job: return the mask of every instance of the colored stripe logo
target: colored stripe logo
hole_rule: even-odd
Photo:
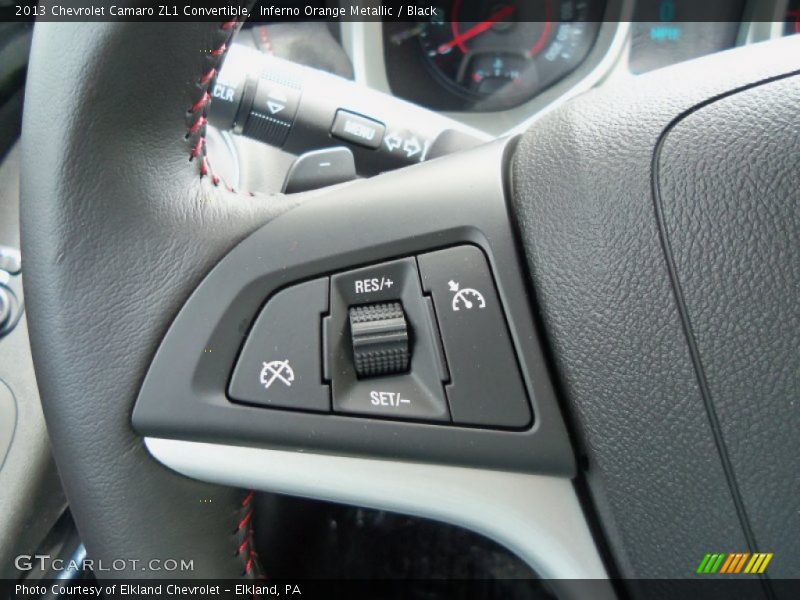
[[[773,553],[706,553],[696,570],[696,574],[760,574],[764,573],[773,556]]]

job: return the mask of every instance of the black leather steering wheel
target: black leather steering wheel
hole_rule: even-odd
[[[774,576],[797,577],[800,572],[800,479],[797,472],[800,378],[800,163],[800,40],[786,40],[725,53],[640,78],[634,83],[584,95],[540,120],[497,165],[498,181],[505,169],[510,211],[529,272],[528,287],[567,421],[571,422],[581,476],[613,558],[609,571],[628,577],[688,577],[708,549],[775,552]],[[167,469],[152,458],[131,426],[132,409],[154,356],[177,313],[201,281],[239,242],[292,207],[344,199],[346,191],[308,196],[264,196],[230,190],[215,174],[204,141],[210,86],[237,23],[160,23],[38,24],[30,62],[23,129],[23,247],[30,330],[38,380],[57,462],[71,507],[90,554],[96,559],[194,559],[196,576],[228,578],[258,573],[252,546],[252,495],[246,491],[192,480]],[[411,196],[427,187],[434,203],[438,187],[413,183],[443,172],[452,193],[471,193],[470,158],[456,155],[404,171]],[[387,193],[381,176],[354,185],[361,195],[372,190],[388,204],[406,202],[402,189]]]
[[[253,569],[242,543],[250,535],[246,492],[206,485],[177,476],[151,460],[129,425],[133,402],[152,355],[175,312],[213,264],[242,238],[292,203],[282,198],[260,198],[227,190],[213,175],[202,143],[210,82],[237,24],[52,23],[38,26],[30,64],[24,150],[31,167],[25,174],[24,234],[29,270],[25,277],[32,296],[32,336],[41,367],[40,383],[61,475],[87,548],[98,559],[194,558],[196,575],[233,578]]]

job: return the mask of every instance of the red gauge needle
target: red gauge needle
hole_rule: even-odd
[[[493,14],[487,19],[475,25],[464,32],[458,35],[448,42],[441,44],[437,49],[437,54],[444,54],[456,46],[482,33],[491,28],[494,24],[511,15],[516,8],[512,5],[507,5]]]

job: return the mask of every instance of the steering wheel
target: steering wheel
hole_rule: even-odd
[[[142,576],[131,564],[156,558],[194,560],[192,576],[228,578],[259,574],[252,541],[253,489],[280,491],[432,516],[471,527],[510,546],[546,577],[691,577],[707,552],[775,553],[769,571],[761,575],[764,595],[771,593],[771,578],[800,574],[800,479],[797,475],[800,372],[800,201],[800,39],[788,39],[722,53],[583,95],[537,121],[526,134],[357,182],[305,194],[265,196],[231,189],[216,175],[204,139],[211,87],[237,22],[215,23],[43,23],[36,26],[28,76],[23,131],[22,227],[26,293],[36,371],[57,464],[80,533],[93,559],[128,561],[115,575]],[[294,411],[232,402],[225,396],[232,367],[265,300],[283,289],[374,263],[411,258],[466,245],[484,253],[499,297],[532,415],[531,424],[517,428],[466,426]]]

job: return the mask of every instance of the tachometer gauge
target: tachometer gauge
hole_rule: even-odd
[[[519,0],[509,2],[454,0],[448,7],[444,7],[448,21],[433,19],[419,33],[420,48],[437,76],[454,91],[476,100],[480,107],[489,108],[519,104],[562,77],[580,63],[593,43],[597,30],[597,18],[593,21],[588,0],[542,0],[538,2]]]
[[[440,7],[440,16],[418,26],[411,33],[401,32],[393,38],[395,43],[408,43],[415,38],[429,67],[440,84],[470,103],[473,110],[494,110],[520,104],[564,76],[580,64],[593,44],[601,18],[602,2],[586,0],[513,0],[507,1],[453,0]]]

